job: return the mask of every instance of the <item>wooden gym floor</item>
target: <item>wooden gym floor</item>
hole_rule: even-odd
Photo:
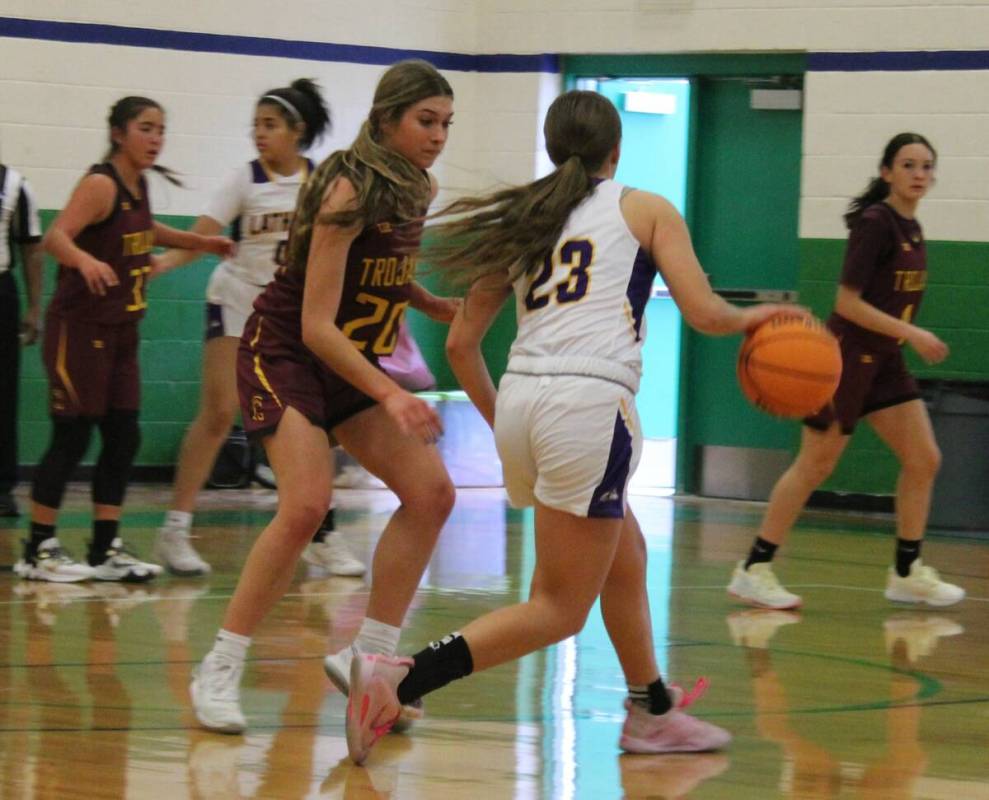
[[[343,734],[343,699],[322,675],[321,656],[348,643],[360,624],[369,589],[362,579],[329,578],[299,566],[293,588],[258,632],[245,675],[242,701],[251,726],[244,737],[219,736],[197,729],[186,694],[190,671],[209,646],[252,539],[274,511],[274,492],[249,490],[206,493],[197,522],[197,545],[216,571],[206,580],[168,578],[143,586],[34,583],[0,571],[0,798],[25,798],[402,798],[726,798],[861,798],[977,800],[989,799],[989,540],[932,536],[924,547],[927,560],[968,590],[969,598],[947,611],[896,607],[881,595],[892,546],[890,519],[808,512],[776,567],[783,583],[806,598],[802,613],[749,610],[731,601],[723,591],[733,564],[747,549],[762,508],[758,504],[632,497],[649,543],[651,604],[658,651],[665,672],[685,685],[705,674],[712,684],[695,712],[732,730],[736,740],[725,753],[682,756],[622,756],[617,748],[624,683],[596,611],[581,635],[542,653],[464,680],[426,699],[427,719],[406,735],[388,735],[363,769],[349,764]],[[507,510],[501,490],[463,490],[409,616],[402,649],[408,653],[485,610],[525,597],[534,556],[531,515]],[[339,525],[365,561],[395,501],[388,491],[338,491]],[[129,494],[125,536],[145,555],[168,497],[166,487],[137,486]],[[73,488],[60,527],[62,543],[80,557],[89,525],[85,487]],[[0,526],[0,565],[17,560],[24,520]]]

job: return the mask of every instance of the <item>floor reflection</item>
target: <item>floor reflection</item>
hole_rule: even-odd
[[[188,703],[189,672],[209,646],[250,545],[275,508],[273,492],[208,492],[197,544],[217,569],[207,580],[165,579],[141,586],[34,583],[0,572],[0,794],[5,800],[119,798],[345,798],[575,800],[688,797],[712,800],[824,798],[989,800],[987,705],[989,545],[969,540],[938,539],[939,563],[969,589],[970,598],[947,613],[892,607],[882,596],[875,520],[859,528],[848,517],[815,517],[787,551],[786,571],[808,602],[803,612],[742,609],[724,597],[728,568],[748,546],[759,513],[730,503],[693,504],[654,497],[632,498],[647,539],[652,612],[657,654],[665,675],[687,686],[704,674],[711,686],[694,712],[730,729],[737,738],[725,754],[621,756],[616,746],[623,718],[624,679],[596,609],[582,634],[546,651],[461,681],[427,699],[427,718],[407,735],[386,736],[366,768],[350,765],[342,732],[345,701],[322,674],[321,656],[350,642],[359,628],[368,598],[368,580],[333,578],[301,565],[288,595],[258,632],[245,676],[242,701],[251,726],[245,736],[222,736],[199,730]],[[530,515],[508,510],[500,492],[464,490],[408,614],[403,649],[526,595],[535,552]],[[338,494],[340,527],[356,552],[368,559],[397,500],[386,491],[349,491]],[[138,487],[126,523],[138,550],[146,551],[167,493]],[[88,495],[76,491],[64,516],[71,542],[86,537]],[[15,538],[0,536],[0,560],[17,558]]]

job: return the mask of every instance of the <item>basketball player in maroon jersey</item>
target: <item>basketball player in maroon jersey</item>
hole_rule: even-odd
[[[885,596],[892,601],[947,606],[962,600],[964,589],[941,580],[934,569],[923,564],[919,556],[929,511],[932,488],[940,462],[940,452],[916,382],[907,368],[900,348],[907,342],[926,363],[939,363],[948,356],[948,346],[934,334],[913,324],[927,283],[926,248],[915,210],[935,179],[936,151],[922,135],[903,132],[889,141],[882,156],[879,175],[872,180],[864,193],[853,199],[845,216],[850,233],[834,310],[827,324],[841,342],[843,371],[832,405],[805,421],[798,457],[773,488],[762,525],[747,559],[737,564],[727,591],[751,605],[774,608],[799,608],[802,598],[782,588],[771,568],[772,557],[785,539],[812,492],[832,473],[860,418],[865,418],[900,461],[901,469],[896,488],[897,541],[894,566],[889,569]]]
[[[253,546],[213,647],[197,670],[190,689],[197,716],[204,728],[238,734],[247,726],[239,703],[239,683],[252,634],[290,584],[298,558],[322,520],[329,503],[332,483],[331,436],[400,498],[401,504],[386,526],[373,557],[371,592],[365,619],[353,647],[361,652],[393,654],[397,648],[402,622],[454,500],[454,488],[434,444],[442,425],[433,407],[403,389],[379,367],[378,359],[393,352],[404,310],[411,305],[435,319],[450,322],[457,307],[453,301],[431,295],[414,281],[422,218],[438,187],[427,170],[443,150],[452,116],[453,93],[447,81],[426,61],[395,63],[380,79],[369,114],[351,148],[331,154],[309,178],[296,206],[286,264],[256,301],[242,338],[237,363],[239,393],[245,428],[263,443],[278,482],[278,512]],[[352,648],[326,658],[326,673],[346,693]]]
[[[164,111],[156,101],[131,95],[116,102],[109,115],[110,149],[103,162],[90,168],[43,239],[45,247],[60,265],[56,290],[47,311],[43,356],[50,383],[50,411],[53,423],[52,438],[34,477],[29,541],[14,571],[26,579],[67,582],[89,579],[140,582],[153,578],[161,568],[138,560],[123,546],[118,528],[130,468],[139,445],[138,411],[139,407],[138,324],[146,309],[145,282],[150,269],[150,254],[154,245],[175,246],[227,255],[234,245],[229,238],[182,232],[153,220],[144,173],[151,168],[175,178],[155,163],[164,143]],[[93,536],[86,564],[75,563],[62,549],[54,531],[66,484],[86,450],[94,425],[100,429],[102,447],[92,476]]]

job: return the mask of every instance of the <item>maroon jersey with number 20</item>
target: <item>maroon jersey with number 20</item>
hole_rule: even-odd
[[[284,266],[254,303],[255,311],[245,326],[238,358],[238,387],[246,430],[258,436],[275,430],[286,407],[294,407],[313,423],[329,429],[374,404],[374,400],[345,382],[302,343],[301,318],[305,275]],[[335,322],[352,344],[377,366],[379,357],[393,353],[414,278],[421,225],[399,235],[388,222],[366,227],[350,245],[339,306]],[[319,269],[318,261],[309,267]]]

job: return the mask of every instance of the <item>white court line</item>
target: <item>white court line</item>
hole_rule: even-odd
[[[189,596],[161,596],[144,598],[144,602],[163,602],[185,600],[209,601],[233,598],[233,593]],[[795,584],[787,583],[788,588],[802,589],[815,588],[876,593],[881,593],[885,590],[880,588],[859,587],[835,584]],[[353,592],[321,592],[319,593],[291,593],[283,595],[282,599],[290,598],[348,596]],[[675,585],[670,587],[671,591],[684,590],[726,591],[724,584],[716,585]],[[25,605],[44,601],[57,600],[57,595],[47,598],[17,598],[0,601],[0,605]],[[102,602],[116,600],[127,600],[126,595],[118,598],[95,595],[77,598],[67,601],[80,603],[93,602]],[[969,601],[989,603],[989,597],[978,597],[967,595],[961,602]],[[921,607],[920,604],[897,603],[904,608],[915,606]]]

